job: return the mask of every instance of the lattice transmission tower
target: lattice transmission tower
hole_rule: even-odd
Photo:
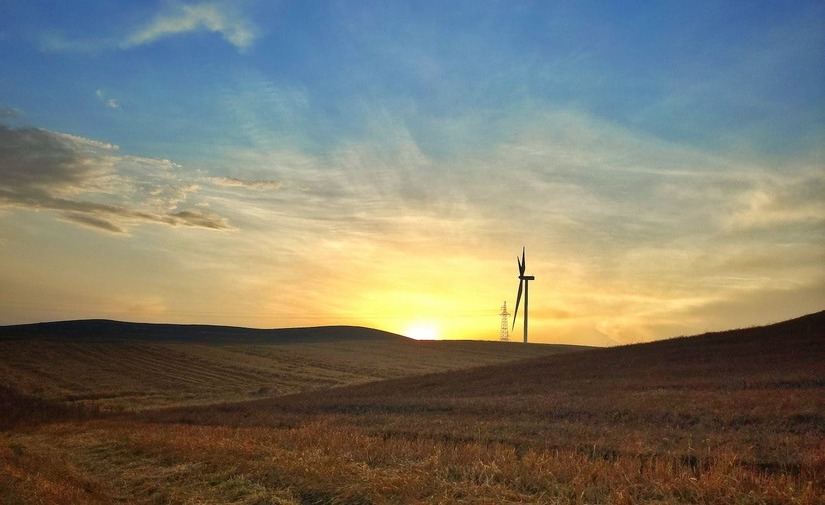
[[[501,309],[501,319],[500,340],[504,342],[509,342],[509,328],[508,319],[509,313],[506,306],[506,302],[505,300]]]

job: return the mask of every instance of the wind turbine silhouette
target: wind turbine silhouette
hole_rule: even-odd
[[[529,281],[536,279],[531,275],[524,275],[526,267],[525,254],[525,250],[523,246],[522,256],[520,260],[517,256],[517,260],[519,269],[519,280],[520,278],[517,297],[513,319],[513,330],[516,322],[519,304],[521,297],[523,287],[524,295],[524,315],[523,342],[528,343],[528,303]]]

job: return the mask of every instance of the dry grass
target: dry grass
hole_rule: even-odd
[[[417,503],[794,504],[825,504],[825,314],[817,314],[800,326],[788,325],[621,348],[547,357],[513,364],[398,379],[254,401],[198,407],[184,407],[83,419],[55,411],[55,422],[28,427],[19,425],[0,434],[0,501],[6,503],[215,503],[352,504]]]
[[[8,435],[1,448],[4,475],[8,475],[21,503],[53,502],[97,503],[121,499],[142,503],[723,503],[819,504],[825,498],[821,470],[811,466],[801,472],[764,472],[742,464],[738,455],[706,444],[699,448],[682,447],[678,454],[653,455],[630,443],[627,452],[611,457],[589,454],[576,448],[545,449],[490,442],[470,437],[465,441],[440,440],[428,437],[389,437],[341,424],[338,417],[326,417],[292,428],[238,428],[221,426],[163,425],[123,422],[104,422],[51,426],[48,430]],[[698,451],[696,465],[681,456],[692,450]]]

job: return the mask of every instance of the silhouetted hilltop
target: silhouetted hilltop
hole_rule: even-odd
[[[225,342],[246,342],[291,343],[355,340],[408,340],[407,337],[375,329],[355,326],[331,326],[273,329],[258,329],[227,326],[137,323],[98,319],[93,319],[0,326],[0,339],[42,339],[83,342],[116,341],[127,341],[132,340],[153,341],[204,342],[212,343]]]

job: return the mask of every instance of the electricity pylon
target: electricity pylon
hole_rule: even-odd
[[[502,307],[501,318],[500,340],[504,342],[509,342],[509,328],[508,319],[509,313],[506,306],[506,302],[505,300]]]

